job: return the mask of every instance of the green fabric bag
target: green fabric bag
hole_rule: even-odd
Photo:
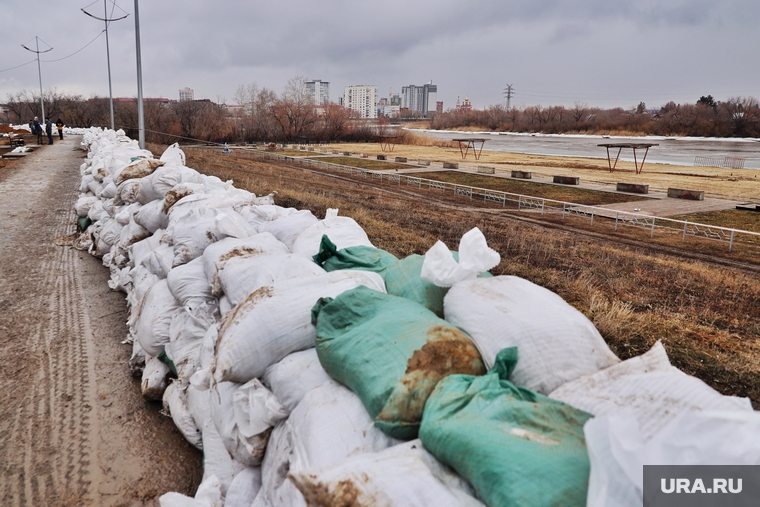
[[[386,285],[386,291],[390,294],[406,298],[421,304],[443,319],[444,314],[443,307],[443,300],[449,289],[448,287],[439,287],[422,279],[420,276],[425,256],[414,254],[399,261],[387,269],[383,275]],[[459,262],[458,252],[451,251],[456,261]],[[479,277],[492,277],[490,273],[486,272],[479,275]]]
[[[350,247],[338,250],[336,246],[327,235],[323,235],[321,240],[319,253],[312,257],[315,262],[329,272],[344,269],[354,269],[375,272],[382,276],[387,269],[398,262],[398,258],[386,251],[372,247],[362,245]]]
[[[388,295],[361,286],[343,293],[334,299],[324,298],[319,300],[312,310],[312,321],[316,327],[316,349],[322,366],[330,376],[348,387],[358,395],[377,427],[389,435],[401,439],[416,438],[426,399],[440,379],[453,373],[480,375],[486,373],[479,352],[471,340],[460,330],[438,317],[422,306],[406,299]]]
[[[485,376],[452,375],[441,381],[427,400],[419,434],[424,446],[441,461],[453,468],[474,487],[479,497],[491,507],[512,506],[531,507],[582,507],[586,505],[590,466],[583,430],[584,423],[593,415],[524,388],[518,387],[506,380],[517,362],[517,347],[510,347],[499,352],[493,369]]]

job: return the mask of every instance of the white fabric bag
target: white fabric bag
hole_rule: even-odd
[[[518,350],[518,363],[510,379],[516,385],[547,394],[563,384],[585,375],[594,373],[619,362],[593,324],[581,313],[556,294],[526,280],[512,276],[499,276],[490,278],[477,278],[460,282],[451,287],[444,299],[444,318],[470,336],[480,352],[487,368],[492,368],[497,353],[507,347],[517,346]]]
[[[321,365],[315,348],[310,348],[305,350],[291,353],[280,361],[268,367],[262,377],[262,383],[270,388],[279,401],[288,411],[292,411],[309,391],[332,379]]]

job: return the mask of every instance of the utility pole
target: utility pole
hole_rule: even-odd
[[[139,20],[138,0],[134,0],[135,16],[136,53],[137,69],[138,106],[139,147],[145,150],[145,135],[144,120],[143,99],[142,80],[141,57],[140,39]]]
[[[105,29],[107,50],[107,57],[108,75],[109,89],[110,111],[110,121],[111,129],[115,131],[114,118],[114,112],[112,88],[110,58],[110,51],[108,29],[109,22],[116,21],[126,18],[129,14],[118,18],[108,19],[106,0],[103,0],[104,8],[104,17],[100,18],[89,13],[83,8],[80,10],[92,18],[99,20],[104,21],[105,25]]]
[[[504,95],[506,96],[507,100],[507,110],[510,110],[511,100],[515,90],[511,84],[507,84],[507,86],[504,90]]]
[[[44,51],[39,51],[39,38],[35,35],[36,45],[36,50],[31,49],[22,44],[23,48],[31,52],[36,53],[37,57],[39,81],[40,91],[40,100],[42,119],[42,123],[45,124],[45,116],[43,96],[41,76],[41,70],[40,61],[39,57],[40,53],[45,53],[50,51],[54,48],[50,47]]]

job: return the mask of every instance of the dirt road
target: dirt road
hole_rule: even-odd
[[[0,503],[3,507],[42,506],[158,506],[157,497],[170,490],[193,494],[202,476],[201,453],[192,448],[175,428],[171,419],[160,414],[160,403],[146,402],[140,394],[139,379],[132,379],[127,364],[132,345],[120,344],[126,335],[127,308],[123,294],[108,290],[108,270],[95,258],[72,248],[70,235],[75,231],[75,217],[72,206],[78,195],[79,166],[85,153],[77,150],[81,137],[69,135],[64,141],[42,148],[0,172]]]

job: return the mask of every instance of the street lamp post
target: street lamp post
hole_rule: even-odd
[[[83,8],[80,10],[89,16],[95,19],[104,21],[106,38],[107,52],[108,79],[109,85],[110,120],[110,125],[112,130],[115,130],[114,113],[112,86],[110,60],[110,50],[108,30],[109,22],[116,21],[126,18],[129,14],[118,18],[108,19],[106,0],[103,1],[104,7],[104,17],[100,18],[89,13]]]
[[[35,35],[36,46],[36,50],[31,49],[22,44],[23,48],[31,52],[36,53],[37,57],[39,81],[40,91],[40,103],[41,107],[42,123],[45,124],[45,116],[42,85],[41,76],[41,70],[40,61],[39,57],[40,53],[45,53],[50,51],[54,48],[51,47],[44,51],[39,51],[39,38]]]
[[[144,120],[143,101],[142,80],[141,57],[140,39],[139,20],[139,13],[138,0],[134,0],[135,16],[136,53],[137,69],[138,108],[139,147],[145,150],[145,137]]]

